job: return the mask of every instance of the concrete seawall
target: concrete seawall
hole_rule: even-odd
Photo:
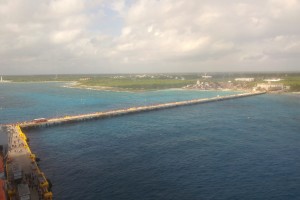
[[[40,127],[56,125],[68,123],[72,123],[82,121],[95,119],[106,118],[123,115],[131,114],[141,112],[151,111],[164,109],[196,104],[212,102],[240,98],[258,95],[265,94],[265,92],[253,92],[249,93],[245,93],[225,96],[219,96],[211,98],[196,99],[192,100],[183,101],[159,104],[144,106],[127,108],[123,109],[109,111],[101,112],[97,112],[93,113],[62,117],[58,118],[50,118],[43,122],[33,122],[35,121],[24,122],[19,124],[22,129],[26,129]]]

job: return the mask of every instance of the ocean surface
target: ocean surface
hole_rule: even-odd
[[[194,105],[104,119],[27,131],[32,151],[41,159],[40,167],[53,184],[54,199],[73,200],[144,200],[185,200],[218,199],[279,199],[300,199],[300,95],[263,95],[204,104]],[[42,117],[52,117],[114,109],[142,105],[232,94],[232,92],[169,90],[136,93],[100,91],[64,88],[64,83],[6,83],[0,85],[0,124],[11,123]]]

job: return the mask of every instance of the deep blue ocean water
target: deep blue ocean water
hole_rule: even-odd
[[[300,96],[292,95],[264,95],[246,98],[182,107],[73,124],[34,130],[27,132],[32,150],[41,158],[40,166],[52,183],[55,199],[78,200],[85,199],[89,200],[100,199],[110,200],[129,199],[168,199],[172,200],[225,199],[300,199]],[[209,92],[174,90],[138,93],[96,91],[62,88],[62,83],[53,83],[33,84],[0,84],[0,123],[8,123],[42,117],[62,116],[67,114],[84,113],[141,105],[229,94],[231,92]]]

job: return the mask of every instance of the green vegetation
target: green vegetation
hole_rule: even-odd
[[[198,79],[201,82],[206,82],[213,85],[225,85],[230,82],[239,87],[249,89],[253,87],[258,83],[262,83],[266,79],[277,78],[284,79],[280,82],[287,86],[291,86],[291,91],[295,92],[300,90],[300,73],[207,73],[213,78],[207,79],[201,77],[206,73],[191,73],[187,74],[129,74],[95,75],[41,75],[19,76],[3,76],[3,80],[8,80],[14,82],[34,82],[57,81],[76,81],[79,86],[98,87],[104,87],[113,88],[117,90],[131,90],[135,91],[142,90],[152,90],[174,88],[180,88],[189,85],[195,85]],[[243,83],[234,81],[235,78],[240,78],[242,77],[251,77],[256,78],[254,82]]]
[[[84,86],[107,87],[114,88],[118,90],[132,90],[136,91],[141,90],[152,90],[174,88],[180,88],[189,84],[195,84],[197,75],[188,75],[188,79],[183,78],[181,75],[158,74],[146,75],[139,75],[119,74],[117,75],[41,75],[19,76],[4,76],[3,78],[10,81],[15,82],[37,82],[60,81],[76,81],[79,86]]]
[[[280,82],[284,83],[283,84],[291,87],[290,90],[290,91],[295,92],[299,92],[300,90],[300,75],[298,74],[293,74],[295,75],[291,75],[284,77],[284,80]]]
[[[30,75],[26,76],[3,76],[3,79],[8,80],[14,82],[38,82],[55,81],[75,81],[79,79],[79,78],[83,76],[84,75]]]
[[[196,80],[178,80],[174,79],[148,78],[124,78],[120,79],[112,78],[90,78],[92,79],[81,81],[79,81],[80,85],[91,86],[111,87],[116,88],[122,89],[139,90],[147,90],[158,89],[179,88],[185,86],[189,84],[194,84]]]

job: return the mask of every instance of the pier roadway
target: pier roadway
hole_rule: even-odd
[[[24,199],[39,200],[41,199],[46,200],[52,200],[52,192],[49,191],[49,185],[48,181],[45,176],[40,170],[36,162],[35,154],[32,154],[27,142],[27,138],[18,125],[16,126],[10,125],[5,127],[8,135],[8,152],[6,162],[7,186],[7,193],[10,200],[20,200]]]
[[[42,121],[34,121],[24,122],[19,124],[21,128],[32,128],[44,126],[48,126],[61,124],[68,123],[83,121],[88,120],[102,118],[106,118],[116,116],[142,112],[171,108],[180,106],[197,104],[204,103],[219,101],[232,99],[252,96],[257,95],[265,94],[265,92],[252,92],[248,93],[237,94],[224,96],[219,96],[211,98],[206,98],[183,101],[166,103],[144,106],[136,107],[102,112],[97,112],[88,114],[84,114],[71,116],[67,116],[59,118],[55,118],[45,119]]]

